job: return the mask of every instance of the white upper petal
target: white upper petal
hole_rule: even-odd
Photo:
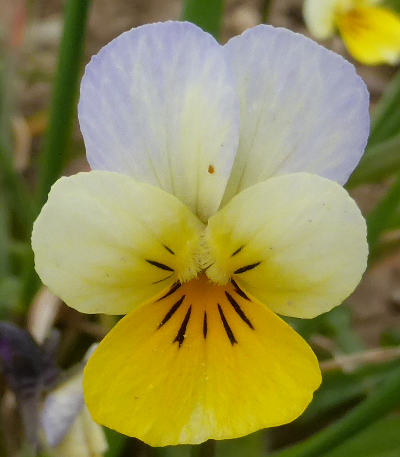
[[[341,57],[303,36],[284,29],[261,25],[249,30],[243,34],[230,40],[224,48],[236,75],[241,109],[241,127],[239,148],[224,198],[224,203],[242,189],[274,175],[300,171],[311,172],[344,184],[362,156],[369,132],[369,97],[365,84],[356,73],[354,67]]]
[[[82,81],[79,108],[79,120],[87,151],[88,160],[92,168],[120,172],[157,186],[177,196],[204,220],[217,210],[230,174],[238,142],[239,126],[239,107],[233,75],[226,61],[223,49],[212,36],[190,23],[168,22],[142,26],[124,33],[105,46],[88,64]]]

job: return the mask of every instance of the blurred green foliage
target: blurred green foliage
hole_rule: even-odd
[[[378,421],[365,429],[354,437],[340,445],[333,451],[328,453],[323,457],[342,457],[346,456],[357,457],[398,457],[400,454],[400,416],[391,416]]]
[[[215,38],[219,38],[223,14],[224,4],[224,0],[186,0],[183,2],[182,15],[182,20],[188,21],[196,24],[204,30],[212,34]]]

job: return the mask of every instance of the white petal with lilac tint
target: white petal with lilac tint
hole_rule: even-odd
[[[359,161],[365,148],[369,131],[368,94],[365,84],[357,75],[353,66],[342,58],[305,37],[287,30],[260,25],[229,41],[224,48],[237,76],[239,97],[241,106],[241,125],[240,142],[233,169],[224,197],[224,203],[242,189],[275,175],[303,171],[317,174],[344,184]]]
[[[336,10],[340,7],[344,0],[305,0],[303,4],[303,14],[306,25],[309,30],[314,37],[322,40],[331,37],[335,32],[335,16]]]
[[[197,266],[194,259],[203,225],[178,199],[156,187],[136,181],[130,177],[118,173],[102,171],[94,171],[80,174],[58,180],[51,189],[48,199],[34,225],[32,236],[32,245],[35,256],[35,268],[44,284],[70,306],[82,312],[89,313],[124,314],[146,301],[160,294],[177,280],[190,279],[197,275]]]
[[[86,146],[88,159],[92,168],[115,171],[133,176],[137,179],[159,187],[176,196],[204,221],[217,210],[230,174],[237,146],[239,130],[239,108],[233,74],[225,60],[223,50],[213,37],[190,23],[167,22],[142,26],[124,33],[103,48],[89,63],[82,81],[79,108],[79,119]]]
[[[279,314],[303,318],[311,318],[328,311],[341,303],[357,286],[367,265],[368,247],[366,237],[366,224],[356,204],[341,186],[330,180],[306,173],[297,173],[274,177],[248,188],[233,198],[226,206],[210,219],[207,229],[206,241],[210,249],[211,266],[206,270],[208,278],[223,285],[231,278],[248,294],[266,305]]]

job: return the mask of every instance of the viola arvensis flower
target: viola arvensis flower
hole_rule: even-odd
[[[52,188],[48,200],[34,226],[32,241],[38,273],[44,282],[69,305],[84,313],[126,314],[100,344],[85,367],[84,398],[95,421],[156,446],[238,437],[262,428],[291,422],[304,411],[321,381],[318,362],[308,344],[276,314],[306,318],[317,316],[340,304],[356,287],[367,264],[366,226],[358,208],[342,186],[358,162],[365,146],[369,128],[368,91],[350,63],[299,34],[263,25],[254,28],[220,46],[210,35],[189,23],[169,22],[142,26],[120,35],[93,57],[82,81],[78,115],[92,171],[61,179]]]
[[[356,59],[364,64],[373,65],[385,63],[394,64],[400,62],[400,16],[393,10],[385,6],[379,5],[383,2],[379,0],[304,0],[304,16],[306,24],[313,36],[321,40],[332,37],[338,30],[350,54]]]

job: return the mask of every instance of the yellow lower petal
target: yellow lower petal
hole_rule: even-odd
[[[199,443],[211,438],[222,439],[238,437],[265,427],[275,426],[292,421],[301,414],[312,399],[313,391],[320,385],[320,373],[316,357],[305,341],[277,316],[261,304],[250,301],[245,292],[232,283],[217,287],[202,276],[182,285],[178,283],[160,299],[137,309],[121,320],[99,345],[86,366],[84,377],[85,400],[94,419],[98,422],[125,434],[136,437],[153,446],[159,446],[188,443]]]
[[[372,65],[385,63],[394,64],[400,61],[400,17],[394,12],[386,8],[367,6],[365,7],[358,7],[345,12],[337,16],[337,25],[344,41],[350,53],[358,60],[363,63]]]

